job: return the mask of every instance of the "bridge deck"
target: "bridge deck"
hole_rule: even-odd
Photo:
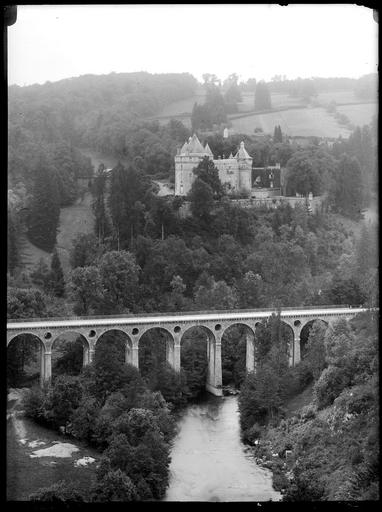
[[[277,309],[259,309],[257,310],[238,310],[206,312],[173,313],[136,315],[132,316],[127,315],[96,317],[87,317],[63,318],[55,319],[49,318],[34,320],[8,320],[7,325],[8,330],[25,329],[68,328],[91,326],[135,325],[176,323],[191,322],[201,323],[204,322],[259,320],[269,317],[273,313],[277,313]],[[294,317],[329,316],[346,315],[348,312],[354,315],[360,312],[367,311],[367,308],[353,308],[349,306],[322,306],[320,307],[290,308],[284,308],[279,312],[282,318]]]

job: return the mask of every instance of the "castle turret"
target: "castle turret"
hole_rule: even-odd
[[[193,170],[205,156],[211,157],[212,153],[208,145],[208,143],[205,149],[200,142],[196,134],[193,134],[193,136],[188,138],[188,142],[185,142],[180,151],[175,157],[175,194],[184,196],[188,194],[196,177],[193,172]]]
[[[250,194],[252,187],[252,157],[247,153],[243,140],[240,144],[240,147],[235,157],[238,161],[239,173],[239,191]]]
[[[208,144],[209,143],[206,143],[205,150],[206,154],[207,154],[212,158],[213,158],[213,154]]]

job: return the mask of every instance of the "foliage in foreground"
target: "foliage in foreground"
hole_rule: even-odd
[[[42,390],[36,388],[29,391],[24,398],[24,406],[26,415],[41,423],[57,429],[63,426],[67,434],[89,443],[103,452],[96,481],[86,501],[136,501],[162,498],[168,484],[168,475],[170,442],[174,434],[174,421],[170,414],[169,406],[160,393],[149,391],[137,369],[122,362],[121,357],[116,357],[118,349],[111,343],[101,344],[95,362],[84,369],[79,376],[58,376],[51,385]],[[55,501],[80,501],[84,499],[68,485],[60,483],[46,489],[42,489],[30,497],[34,500]]]
[[[321,344],[325,357],[324,363],[318,359],[312,342],[308,348],[306,359],[297,366],[308,368],[314,380],[313,393],[311,402],[295,413],[286,417],[280,408],[278,418],[266,425],[266,430],[259,423],[259,417],[255,411],[243,434],[247,441],[258,443],[257,454],[271,460],[269,465],[274,471],[274,481],[280,482],[280,487],[284,492],[284,501],[367,500],[379,500],[379,463],[378,422],[379,408],[378,379],[378,333],[376,321],[371,312],[359,315],[350,322],[339,321],[325,332],[317,328],[311,331],[311,339]],[[243,395],[244,414],[242,421],[249,417],[244,412],[252,403]],[[285,462],[285,450],[292,450],[293,462]],[[290,471],[288,479],[284,476],[289,466]],[[276,460],[272,454],[278,454]]]

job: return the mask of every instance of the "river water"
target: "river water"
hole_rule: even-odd
[[[170,467],[170,484],[164,501],[258,501],[280,501],[281,495],[273,489],[271,472],[258,466],[249,451],[241,441],[240,436],[238,401],[236,396],[220,397],[209,396],[202,403],[189,406],[179,421],[179,432],[174,442],[171,454],[172,460]]]
[[[281,494],[273,490],[271,472],[258,466],[247,448],[241,443],[237,396],[215,397],[207,393],[200,403],[189,405],[183,412],[178,421],[178,433],[174,440],[171,452],[170,483],[164,501],[278,501]],[[77,482],[85,492],[95,477],[95,469],[100,457],[99,453],[77,442],[73,446],[72,441],[17,414],[19,400],[9,402],[7,428],[7,500],[28,500],[30,493],[64,479]],[[83,467],[77,464],[90,456],[95,463]],[[57,455],[56,451],[67,452]]]

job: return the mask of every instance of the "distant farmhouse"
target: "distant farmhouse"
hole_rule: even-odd
[[[252,168],[252,158],[245,149],[244,141],[240,143],[240,147],[235,155],[230,154],[228,158],[218,157],[216,160],[207,142],[204,148],[195,133],[182,147],[177,153],[175,157],[175,195],[186,196],[190,191],[196,176],[193,171],[204,157],[210,158],[218,169],[220,180],[229,194],[236,193],[242,194],[248,197],[255,197],[258,193],[262,197],[268,197],[276,195],[280,195],[281,177],[281,170],[280,165],[258,168]]]

